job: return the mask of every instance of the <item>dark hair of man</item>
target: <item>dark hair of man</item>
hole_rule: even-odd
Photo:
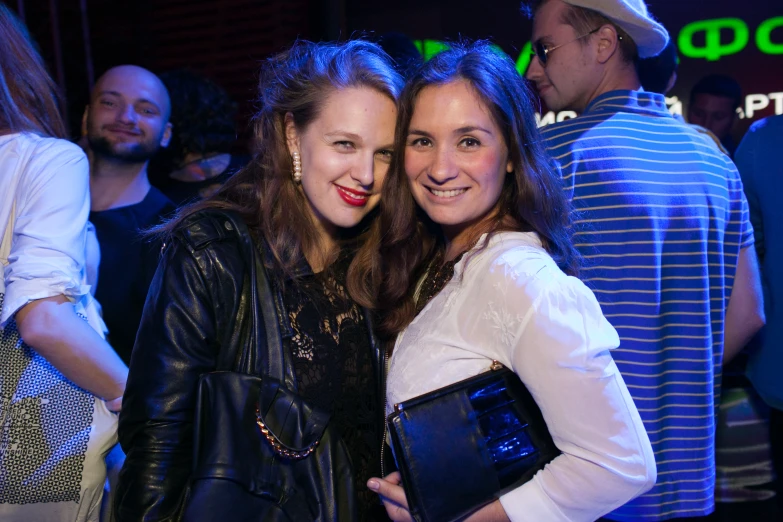
[[[415,316],[414,285],[444,245],[441,230],[417,205],[412,195],[404,168],[405,143],[418,94],[426,87],[461,81],[468,83],[489,110],[501,132],[515,170],[506,176],[495,218],[487,231],[490,235],[507,230],[536,232],[547,250],[566,273],[577,274],[579,257],[570,239],[570,206],[563,192],[559,173],[544,149],[536,123],[534,98],[510,57],[496,52],[486,41],[470,44],[453,44],[450,49],[437,55],[420,67],[409,80],[400,98],[393,156],[382,193],[379,218],[371,225],[371,234],[357,255],[348,275],[348,288],[354,300],[379,311],[383,319],[380,325],[380,334],[391,336],[405,328]]]
[[[59,89],[49,74],[41,57],[33,45],[26,27],[4,4],[0,2],[0,130],[14,132],[31,132],[46,137],[67,138],[67,133],[59,109]]]
[[[670,80],[678,68],[679,60],[677,53],[677,49],[673,39],[670,39],[668,44],[660,54],[654,57],[639,60],[637,64],[637,71],[641,85],[645,91],[650,92],[665,94],[667,88]]]
[[[189,154],[199,154],[230,153],[236,139],[236,127],[237,105],[223,88],[211,80],[188,70],[174,70],[158,75],[167,89],[171,100],[171,115],[169,120],[175,129],[172,139],[165,152],[173,162],[180,162]]]
[[[739,83],[733,78],[725,75],[717,74],[713,74],[704,77],[698,81],[691,91],[690,96],[690,105],[693,105],[696,95],[701,94],[706,94],[728,98],[732,100],[732,108],[736,109],[742,104],[742,92]]]
[[[619,38],[618,45],[621,56],[626,63],[635,63],[638,59],[638,50],[635,42],[625,31],[599,12],[578,6],[567,5],[567,9],[562,14],[561,22],[572,27],[577,35],[584,35],[607,24],[613,26]],[[523,4],[522,10],[531,19],[537,10],[549,0],[535,0]],[[581,46],[587,45],[589,38],[585,38],[578,40]]]
[[[377,37],[376,41],[393,60],[396,68],[405,79],[423,62],[423,58],[410,37],[402,33],[392,32],[388,32]]]
[[[211,208],[237,210],[254,234],[265,240],[275,261],[275,268],[293,278],[298,264],[304,259],[304,253],[315,250],[319,244],[317,230],[301,188],[292,180],[293,164],[286,142],[285,115],[291,112],[297,130],[302,133],[318,117],[323,103],[331,93],[344,88],[363,87],[374,89],[396,102],[402,87],[402,78],[394,69],[389,58],[378,45],[365,41],[355,40],[341,44],[298,41],[288,50],[270,58],[263,64],[259,82],[258,111],[254,118],[255,146],[252,159],[246,167],[233,175],[215,195],[185,208],[171,221],[157,231],[165,233],[173,231],[184,218],[198,211]],[[346,240],[356,240],[366,232],[367,226],[365,221],[346,234]]]

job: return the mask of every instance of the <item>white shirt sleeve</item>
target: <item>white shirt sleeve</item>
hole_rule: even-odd
[[[89,212],[89,166],[86,156],[77,146],[63,140],[42,139],[29,160],[23,167],[16,193],[16,204],[11,251],[4,271],[5,295],[0,316],[0,325],[4,325],[19,309],[30,301],[64,294],[73,301],[79,301],[89,293],[89,286],[82,284],[82,272],[85,260],[86,225]]]
[[[619,345],[617,333],[604,317],[594,295],[581,281],[549,267],[550,277],[540,274],[518,291],[507,293],[505,305],[525,311],[511,353],[511,364],[540,407],[556,446],[563,452],[527,483],[501,497],[500,501],[509,518],[515,522],[592,521],[618,507],[652,487],[656,479],[656,468],[652,448],[638,412],[609,351]]]

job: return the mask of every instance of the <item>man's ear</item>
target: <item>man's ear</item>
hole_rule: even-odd
[[[620,40],[615,27],[610,24],[604,24],[597,32],[595,36],[595,42],[597,46],[597,59],[601,64],[605,64],[615,53],[619,52],[619,46]]]
[[[169,144],[171,140],[173,132],[173,123],[168,122],[165,127],[162,137],[160,141],[160,146],[165,149]]]
[[[87,133],[87,123],[89,112],[89,105],[87,105],[84,110],[81,123],[81,135],[86,137]]]
[[[293,152],[299,152],[300,143],[299,134],[294,121],[293,114],[289,112],[285,114],[284,120],[286,143],[288,148],[289,154],[293,154]]]

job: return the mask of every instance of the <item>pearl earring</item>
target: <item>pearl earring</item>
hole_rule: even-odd
[[[302,174],[302,170],[300,154],[297,152],[292,152],[293,166],[293,178],[296,184],[301,183]]]

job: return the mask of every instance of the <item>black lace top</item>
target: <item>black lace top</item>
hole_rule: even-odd
[[[336,280],[313,274],[306,266],[304,277],[297,283],[289,279],[285,284],[283,298],[294,334],[287,342],[291,352],[299,394],[312,405],[332,412],[332,419],[347,447],[351,457],[359,500],[360,520],[367,522],[377,520],[379,504],[378,497],[366,487],[367,479],[380,474],[380,447],[382,436],[379,429],[379,417],[382,406],[377,391],[368,331],[361,308],[348,298],[343,282],[348,263],[340,262]]]

